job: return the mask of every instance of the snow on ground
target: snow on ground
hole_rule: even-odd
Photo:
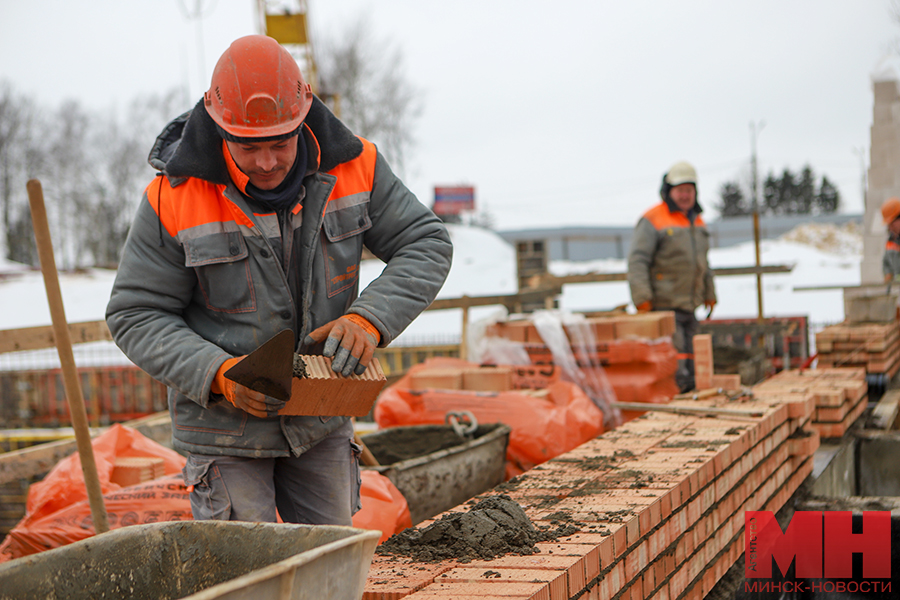
[[[792,273],[763,275],[763,303],[765,316],[808,316],[813,330],[843,320],[843,302],[841,289],[821,291],[797,291],[796,287],[859,285],[862,238],[852,227],[838,228],[829,225],[811,224],[796,229],[778,240],[763,240],[761,244],[761,264],[766,265],[792,264]],[[439,298],[512,294],[516,292],[515,249],[493,232],[478,228],[450,225],[449,229],[454,245],[453,266]],[[41,273],[7,261],[0,264],[0,330],[51,324]],[[60,281],[68,322],[102,320],[115,275],[113,270],[91,269],[81,273],[61,274]],[[462,310],[425,311],[396,341],[397,345],[458,343],[462,325]],[[631,302],[626,282],[565,285],[559,306],[566,311],[608,310]],[[756,277],[752,276],[717,277],[716,284],[719,301],[713,318],[753,318],[757,316]],[[549,267],[552,274],[559,275],[593,272],[625,273],[627,261],[609,259],[576,263],[553,260]],[[755,265],[755,250],[752,242],[730,247],[710,250],[709,260],[713,267],[745,267]],[[76,345],[76,363],[80,365],[126,361],[109,343]],[[0,355],[0,370],[23,367],[48,368],[56,359],[54,349],[38,353],[15,353]],[[379,260],[365,261],[361,269],[361,285],[365,286],[381,272],[383,265]],[[470,310],[470,321],[474,323],[502,312],[500,307],[480,307]]]

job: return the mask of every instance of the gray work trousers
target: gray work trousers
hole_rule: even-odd
[[[693,390],[695,386],[693,352],[693,336],[698,333],[699,324],[693,311],[674,310],[676,331],[672,341],[679,355],[687,355],[679,358],[675,379],[681,394]]]
[[[224,520],[258,522],[276,522],[276,508],[283,522],[319,525],[352,525],[351,516],[361,508],[359,457],[361,448],[353,441],[353,424],[349,421],[299,457],[259,458],[189,454],[183,473],[185,484],[192,487],[190,494],[192,512],[194,520]]]

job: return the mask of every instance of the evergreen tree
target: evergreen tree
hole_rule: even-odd
[[[760,207],[760,213],[769,214],[778,214],[781,200],[779,191],[781,187],[780,180],[776,179],[774,175],[770,173],[763,182],[762,191],[762,204]]]
[[[818,193],[815,198],[815,203],[818,208],[818,213],[827,214],[835,213],[839,207],[840,203],[840,195],[836,187],[823,174]]]
[[[719,193],[722,202],[715,207],[720,213],[724,217],[747,215],[751,212],[746,200],[743,192],[736,182],[725,182],[721,187]]]
[[[793,214],[807,214],[812,213],[816,198],[815,181],[815,176],[810,166],[806,165],[803,169],[797,182],[795,190],[795,198],[792,204],[793,210]]]

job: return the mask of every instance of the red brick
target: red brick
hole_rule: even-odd
[[[463,583],[449,582],[432,584],[406,597],[410,600],[417,600],[430,597],[457,598],[476,598],[483,600],[490,598],[500,598],[507,600],[514,598],[519,598],[531,600],[551,600],[548,585],[543,583],[532,583],[494,582],[487,581],[480,583]]]
[[[453,582],[460,583],[490,583],[491,589],[500,584],[511,583],[547,583],[550,600],[568,600],[569,596],[566,573],[542,569],[493,568],[486,570],[485,568],[461,567],[443,573],[435,579],[435,583]]]
[[[386,378],[377,359],[373,358],[363,374],[344,377],[331,370],[331,359],[321,356],[302,356],[309,377],[292,379],[291,398],[278,414],[283,415],[356,416],[364,416],[368,415],[374,402],[386,383]]]
[[[714,374],[711,376],[710,387],[712,388],[728,390],[732,391],[741,389],[741,380],[739,374]]]

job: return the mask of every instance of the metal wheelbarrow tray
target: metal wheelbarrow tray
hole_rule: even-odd
[[[81,599],[212,600],[258,600],[264,598],[283,600],[360,599],[363,592],[367,574],[380,533],[348,527],[214,521],[185,521],[147,524],[121,528],[59,548],[0,564],[0,599],[23,600],[53,598]]]
[[[394,484],[407,500],[414,525],[461,504],[503,482],[505,474],[506,452],[511,429],[506,424],[479,424],[473,440],[459,439],[459,444],[416,457],[387,464],[379,455],[379,446],[388,450],[409,436],[426,437],[454,430],[448,425],[418,425],[393,427],[362,436],[362,439],[383,465],[365,468],[377,470]]]

